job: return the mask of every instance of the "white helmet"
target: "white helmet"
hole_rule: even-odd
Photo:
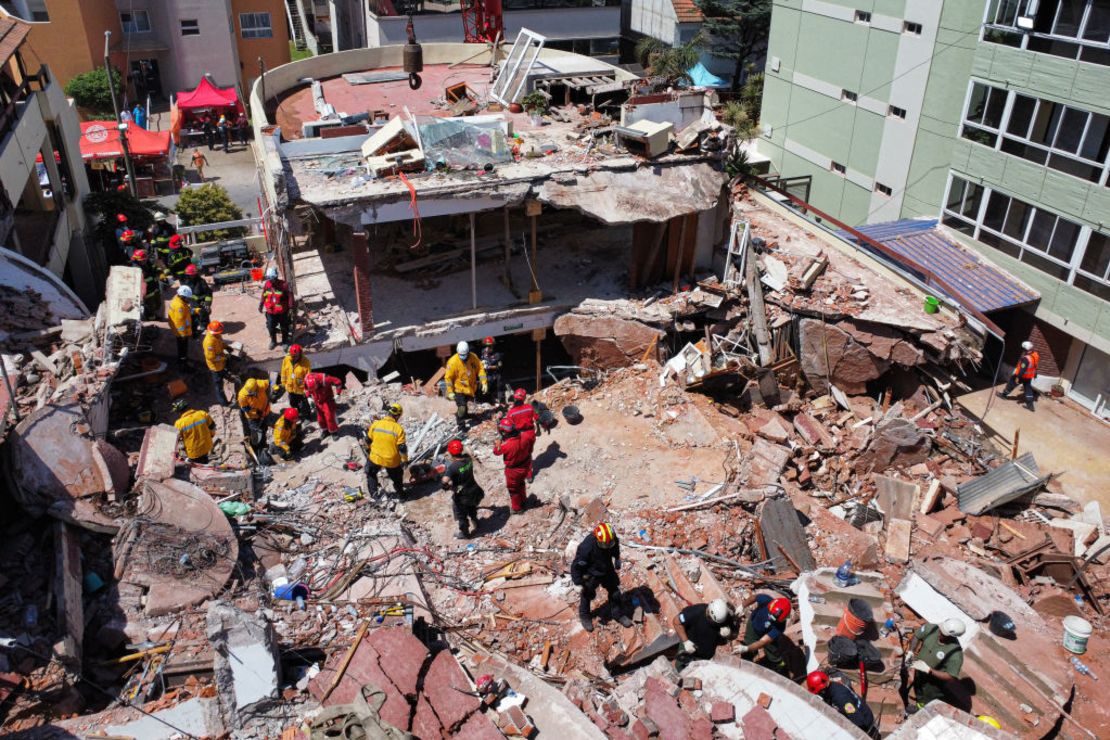
[[[707,613],[711,621],[717,624],[724,624],[732,614],[732,610],[728,603],[725,599],[718,598],[709,603],[707,609]]]
[[[265,274],[265,278],[270,280],[278,278],[278,271],[275,266],[271,266],[266,269]]]
[[[465,341],[459,341],[456,346],[456,350],[461,359],[465,360],[469,353],[469,344]]]
[[[187,299],[193,298],[193,291],[189,286],[183,285],[178,287],[176,292],[177,296]]]
[[[963,621],[957,618],[950,618],[943,621],[939,628],[942,635],[949,637],[959,637],[965,633],[966,627]]]
[[[1023,350],[1029,351],[1034,349],[1033,343],[1029,341],[1024,341],[1021,346]]]

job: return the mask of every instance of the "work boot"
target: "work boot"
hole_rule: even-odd
[[[269,345],[270,350],[274,349],[277,345],[276,339],[272,338],[271,339]]]
[[[619,623],[622,627],[631,628],[633,624],[630,618],[624,613],[619,600],[610,602],[610,614],[611,618]]]
[[[473,527],[473,533],[475,536],[479,534],[480,528],[479,521],[476,515],[472,517]]]
[[[1034,402],[1031,400],[1026,400],[1025,405],[1028,410],[1032,412],[1035,411]]]
[[[590,615],[580,615],[580,622],[584,630],[589,633],[593,633],[594,629],[593,621]]]
[[[467,530],[461,528],[456,532],[455,537],[457,539],[471,539],[471,533]]]

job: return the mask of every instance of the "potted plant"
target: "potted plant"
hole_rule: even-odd
[[[531,117],[535,125],[539,125],[541,117],[549,111],[550,106],[549,97],[540,91],[533,91],[522,98],[520,103],[524,111]]]

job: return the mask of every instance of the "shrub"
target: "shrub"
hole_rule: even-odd
[[[97,114],[114,115],[111,94],[108,85],[108,76],[104,68],[98,68],[78,75],[71,79],[65,87],[65,94],[74,99],[77,106]],[[112,68],[112,77],[117,97],[122,98],[123,88],[121,74],[119,70]]]
[[[242,211],[231,199],[226,189],[216,184],[209,183],[196,187],[190,187],[181,192],[175,208],[182,225],[199,225],[237,220],[243,218]],[[206,241],[231,238],[245,235],[246,230],[243,226],[231,229],[221,229],[197,234],[198,241]]]

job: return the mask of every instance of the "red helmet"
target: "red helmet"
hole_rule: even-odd
[[[527,397],[527,393],[524,388],[519,388],[514,391],[513,396],[514,400],[519,401],[524,401]]]
[[[315,373],[309,373],[305,378],[304,384],[307,389],[311,390],[315,389],[318,384],[319,380],[319,374]]]
[[[195,264],[188,264],[185,269],[185,274],[190,276],[194,276],[198,274],[197,268]]]
[[[814,694],[818,694],[824,691],[830,684],[829,676],[824,671],[814,671],[809,673],[806,679],[806,684],[809,691]]]
[[[768,611],[773,618],[779,622],[784,622],[791,612],[791,603],[789,599],[780,597],[772,601],[768,607]]]
[[[495,341],[492,336],[486,336],[483,341],[483,345],[490,346],[494,345]]]
[[[500,432],[508,434],[516,431],[515,427],[513,423],[509,418],[506,417],[501,419],[498,423],[498,428]]]
[[[463,443],[457,439],[451,439],[447,446],[447,452],[453,456],[460,456],[463,452]]]
[[[146,260],[147,254],[145,250],[139,249],[132,254],[132,261],[141,262]]]
[[[601,522],[594,528],[593,533],[599,546],[605,549],[611,548],[616,542],[617,536],[609,523]]]
[[[134,238],[135,234],[131,229],[125,229],[120,236],[121,240],[125,241],[129,241]]]
[[[289,347],[289,355],[295,357],[301,355],[303,348],[298,344],[294,344]]]
[[[285,409],[283,413],[283,418],[287,421],[295,421],[300,417],[296,408],[291,407]]]
[[[120,213],[116,215],[117,222],[122,223],[127,223],[128,219],[126,215],[122,213]]]
[[[182,244],[184,238],[179,234],[174,234],[169,238],[169,243],[171,246],[178,245]]]

